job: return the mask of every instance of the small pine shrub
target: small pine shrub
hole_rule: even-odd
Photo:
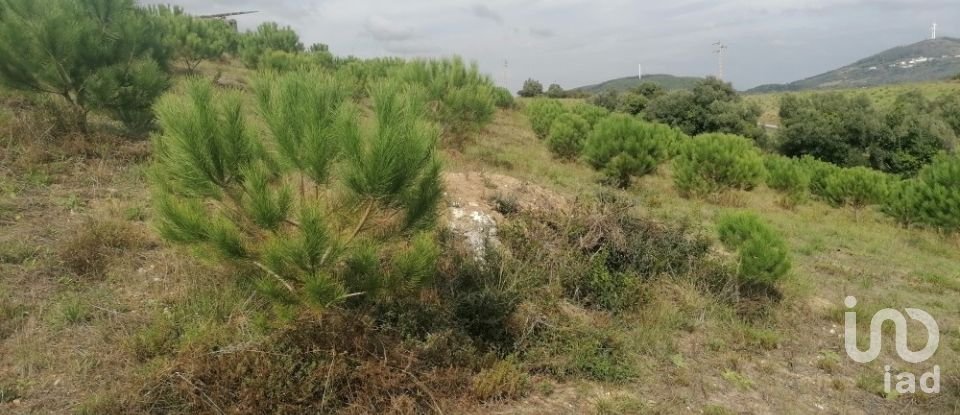
[[[533,130],[537,137],[543,139],[547,137],[554,121],[557,117],[566,112],[563,107],[558,101],[549,99],[536,99],[527,104],[526,109],[526,113],[530,121]]]
[[[291,27],[282,27],[274,22],[264,22],[258,26],[255,31],[247,31],[240,36],[239,43],[239,56],[246,66],[253,69],[260,68],[262,58],[271,50],[292,53],[299,53],[304,51],[304,46],[301,42],[297,33]]]
[[[457,137],[461,137],[477,130],[492,121],[496,107],[495,102],[496,98],[492,89],[484,85],[468,85],[450,91],[441,99],[442,107],[440,114],[439,121],[443,123],[451,134]]]
[[[162,22],[132,0],[55,0],[42,2],[31,0],[6,0],[0,3],[0,63],[0,84],[13,89],[58,96],[68,105],[71,124],[82,131],[87,129],[87,118],[90,111],[102,111],[122,122],[132,131],[138,132],[152,123],[151,105],[169,85],[167,73],[172,47],[164,37]]]
[[[799,159],[801,164],[805,169],[810,178],[809,189],[811,194],[818,196],[822,198],[826,198],[827,194],[826,188],[828,179],[842,170],[842,168],[829,162],[825,162],[808,155],[806,155]]]
[[[576,159],[580,154],[582,150],[584,142],[589,132],[590,126],[583,118],[575,114],[565,113],[556,118],[551,127],[547,142],[548,147],[555,156],[562,159],[571,160]]]
[[[193,72],[202,61],[217,59],[229,51],[233,53],[236,49],[239,37],[236,31],[225,20],[199,18],[185,13],[181,7],[174,7],[159,5],[152,10],[154,14],[163,24],[166,40],[173,46],[173,54],[176,59],[184,64],[188,71]]]
[[[954,232],[960,230],[960,156],[941,156],[935,159],[933,163],[923,168],[915,179],[894,184],[884,207],[885,211],[904,223],[918,223]]]
[[[782,237],[752,213],[745,212],[725,215],[718,220],[717,227],[720,238],[724,245],[738,252],[740,284],[750,287],[759,287],[770,288],[784,277],[789,271],[791,266],[788,249]]]
[[[682,194],[702,196],[728,189],[751,190],[762,182],[765,174],[762,155],[749,138],[728,134],[705,134],[696,137],[682,145],[680,153],[674,160],[674,181],[677,188]]]
[[[267,75],[256,83],[255,92],[266,137],[254,136],[239,94],[215,93],[209,83],[197,79],[188,85],[186,96],[168,95],[156,106],[162,133],[156,137],[151,175],[159,234],[171,242],[195,246],[260,275],[256,288],[282,312],[300,305],[318,308],[341,302],[370,303],[414,293],[434,278],[438,251],[432,232],[438,202],[441,196],[440,164],[436,155],[437,129],[424,120],[424,104],[409,88],[397,82],[380,83],[373,88],[373,116],[369,128],[360,128],[359,110],[347,100],[350,93],[334,78],[319,74],[294,72],[281,75]]]
[[[827,201],[836,206],[849,206],[859,210],[869,205],[883,203],[889,194],[889,188],[890,176],[882,172],[865,167],[854,167],[841,170],[829,176],[825,181],[824,195]]]
[[[449,133],[459,143],[469,133],[477,131],[492,120],[496,109],[497,93],[490,78],[480,73],[477,63],[467,64],[459,56],[447,59],[425,60],[417,60],[403,64],[395,69],[393,75],[405,82],[415,85],[423,91],[433,119],[442,125],[444,132]]]
[[[584,156],[592,167],[603,172],[608,182],[619,187],[625,187],[629,185],[631,177],[646,175],[654,170],[658,164],[667,158],[667,149],[672,141],[678,140],[679,132],[663,125],[646,123],[624,114],[613,114],[597,124],[585,143]]]
[[[588,123],[592,129],[597,123],[610,114],[610,111],[602,107],[586,103],[579,103],[571,108],[571,112],[581,117],[588,122]]]
[[[806,200],[809,192],[811,177],[810,172],[803,166],[799,160],[776,155],[766,156],[764,161],[767,172],[766,183],[770,188],[784,193],[783,204],[787,206],[794,206],[801,203]]]

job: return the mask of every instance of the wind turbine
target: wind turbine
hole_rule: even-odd
[[[712,45],[717,47],[714,53],[718,54],[719,65],[718,66],[718,79],[722,80],[724,76],[724,56],[725,52],[728,47],[722,42],[718,41]]]

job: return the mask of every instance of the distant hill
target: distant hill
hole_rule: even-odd
[[[650,75],[644,75],[642,81],[635,76],[615,79],[603,82],[598,84],[585,86],[573,89],[573,91],[578,91],[592,94],[611,89],[621,92],[626,91],[643,83],[648,82],[657,84],[668,90],[692,89],[695,83],[703,79],[696,77],[684,77],[662,74],[652,74]]]
[[[805,79],[786,84],[777,84],[761,85],[746,92],[754,93],[794,91],[817,89],[852,88],[912,82],[917,82],[947,79],[960,73],[960,39],[950,38],[941,38],[928,40],[905,46],[899,46],[866,58],[844,67]]]

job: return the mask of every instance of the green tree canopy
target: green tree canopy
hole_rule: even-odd
[[[673,126],[692,136],[707,133],[725,133],[745,136],[763,144],[766,133],[756,124],[762,111],[755,105],[744,102],[730,84],[712,77],[701,81],[690,91],[677,91],[663,95],[651,100],[644,111],[646,118]]]
[[[551,98],[564,98],[566,94],[563,88],[559,84],[553,83],[555,84],[550,84],[547,90],[546,95]]]
[[[520,97],[536,97],[542,95],[544,91],[541,83],[531,78],[526,80],[523,85],[521,90],[517,92]]]

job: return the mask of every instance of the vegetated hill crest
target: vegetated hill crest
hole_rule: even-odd
[[[817,89],[852,88],[947,79],[960,73],[960,39],[945,37],[936,39],[930,39],[908,45],[896,47],[860,60],[847,66],[805,79],[785,84],[771,84],[755,87],[747,92],[772,92]]]
[[[579,91],[592,94],[608,90],[614,90],[618,92],[622,92],[627,91],[643,83],[648,82],[657,84],[667,90],[671,90],[692,89],[695,84],[704,78],[684,76],[677,76],[665,74],[652,74],[643,76],[642,80],[635,76],[619,78],[592,85],[584,86],[573,89],[573,91]]]

